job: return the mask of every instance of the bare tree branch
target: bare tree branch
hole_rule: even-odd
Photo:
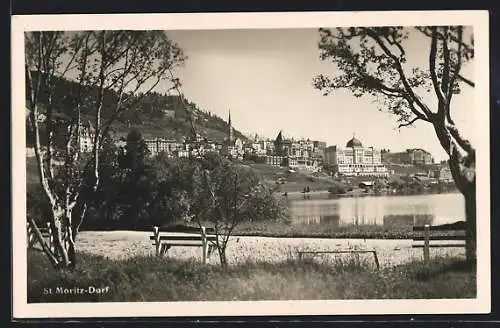
[[[418,120],[420,120],[420,117],[416,117],[411,120],[407,122],[399,124],[398,128],[409,126],[411,125]]]
[[[362,28],[367,34],[369,36],[379,45],[386,55],[390,57],[393,61],[404,87],[405,87],[406,91],[411,98],[422,110],[427,118],[429,118],[433,115],[429,108],[427,107],[415,93],[409,83],[407,79],[401,64],[399,60],[387,47],[377,34],[376,32],[369,28]]]
[[[458,75],[460,73],[462,62],[462,42],[459,42],[457,52],[457,61],[455,67],[451,69],[452,75],[450,79],[450,81],[448,93],[448,103],[450,103],[453,92],[454,85]],[[459,40],[462,40],[463,36],[463,29],[460,25],[458,28],[458,36]]]
[[[437,74],[436,64],[437,48],[437,32],[436,27],[432,27],[431,45],[429,55],[429,63],[430,73],[434,90],[438,99],[439,104],[444,104],[445,100],[443,93],[438,81]]]
[[[56,205],[57,200],[56,196],[50,188],[48,179],[45,173],[45,160],[40,139],[40,129],[38,119],[39,119],[38,104],[38,94],[40,93],[40,89],[42,85],[42,80],[40,74],[42,70],[42,51],[41,32],[34,35],[39,39],[34,42],[38,42],[38,47],[36,64],[38,73],[37,76],[36,86],[31,88],[31,104],[29,119],[34,132],[35,142],[35,156],[37,160],[40,183],[46,194],[52,206]],[[27,74],[31,85],[34,85],[33,78],[31,72],[31,68],[28,64]]]
[[[129,102],[130,107],[136,104],[141,100],[142,100],[144,96],[152,91],[161,81],[166,70],[159,72],[153,72],[148,76],[144,79],[148,80],[156,75],[156,81],[144,92],[142,97],[138,97],[136,94],[137,90],[145,84],[143,83],[138,83],[134,90],[130,92],[128,97],[123,97],[123,88],[121,91],[119,98],[120,98],[117,104],[113,113],[105,123],[103,126],[103,132],[101,136],[101,142],[110,130],[112,122],[117,118],[124,112],[126,108],[121,105],[124,103]],[[135,101],[131,102],[128,100],[135,96]],[[124,86],[121,87],[124,88]]]
[[[442,41],[444,63],[442,75],[441,89],[443,93],[443,99],[448,106],[447,98],[448,100],[448,92],[450,89],[449,83],[450,81],[450,51],[448,45],[448,40],[449,28],[447,27],[443,27],[444,32],[444,36],[445,36]]]
[[[463,75],[459,74],[457,74],[457,78],[471,87],[475,87],[475,83],[469,79],[464,77]]]
[[[437,35],[442,41],[444,38],[448,38],[452,41],[455,42],[463,47],[463,48],[466,52],[473,53],[473,47],[470,45],[464,42],[463,39],[458,38],[450,34],[447,36],[444,35],[438,31],[437,30]],[[429,31],[430,27],[425,26],[423,27],[416,27],[415,29],[417,30],[426,36],[431,37],[433,33]]]
[[[405,52],[401,44],[392,36],[392,40],[387,36],[389,35],[384,35],[384,37],[388,43],[392,46],[396,46],[400,52],[400,57],[403,57],[405,54]]]
[[[182,104],[184,108],[188,113],[189,121],[190,121],[191,131],[194,135],[196,135],[196,131],[192,117],[192,113],[190,109],[189,110],[185,102],[184,95],[181,91],[178,82],[175,78],[171,68],[168,68],[168,72],[170,73],[171,80],[173,83],[174,87],[178,94],[180,98]]]
[[[471,154],[475,153],[475,149],[474,149],[469,141],[462,137],[458,130],[454,124],[450,125],[447,125],[447,129],[460,147],[466,152],[469,154]]]
[[[463,30],[462,26],[458,26],[458,39],[461,41],[458,43],[457,56],[457,61],[455,67],[451,69],[452,74],[450,79],[447,97],[447,103],[451,105],[451,102],[455,86],[456,79],[460,72],[462,63],[462,48]],[[449,108],[447,113],[447,117],[450,122],[454,123],[451,117],[451,108]]]
[[[419,111],[415,106],[412,100],[407,98],[407,102],[412,112],[420,119],[424,121],[429,122],[431,121],[431,118],[429,118]]]

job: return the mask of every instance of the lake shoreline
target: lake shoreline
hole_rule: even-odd
[[[345,198],[356,197],[387,197],[410,196],[440,195],[443,194],[456,194],[463,195],[458,191],[436,192],[407,193],[402,193],[398,192],[394,193],[386,192],[364,192],[358,191],[339,194],[329,192],[328,190],[316,190],[305,193],[299,190],[295,190],[283,192],[280,191],[274,192],[278,195],[285,197],[289,197],[294,198],[300,196],[306,199],[314,199],[315,196],[328,196],[329,199]]]
[[[300,224],[292,224],[289,222],[260,222],[251,224],[244,224],[236,227],[231,236],[234,237],[255,237],[285,239],[339,239],[362,240],[411,240],[413,237],[413,230],[411,225],[389,229],[380,225],[365,225],[357,226],[353,225],[337,226]],[[142,228],[136,229],[85,229],[80,232],[91,232],[114,233],[118,232],[139,233],[151,233],[153,229],[146,229]],[[447,235],[446,231],[439,235]]]
[[[374,234],[364,234],[353,236],[342,234],[337,235],[325,234],[299,234],[259,233],[247,233],[243,232],[241,233],[233,233],[233,237],[255,237],[276,238],[281,239],[292,238],[301,239],[305,238],[312,239],[340,239],[363,240],[402,240],[409,240],[413,238],[409,232],[407,235],[397,236],[388,236],[386,237]]]
[[[464,221],[464,211],[459,193],[444,194],[425,196],[390,197],[352,198],[322,199],[318,198],[307,200],[290,197],[289,214],[286,218],[276,221],[271,218],[242,223],[236,226],[231,235],[239,237],[260,237],[289,238],[311,238],[316,239],[321,238],[374,239],[401,240],[413,238],[413,226],[422,226],[426,224],[438,225],[460,221]],[[82,231],[111,231],[122,230],[151,232],[154,227],[147,225],[134,227],[116,226],[108,227],[87,225]],[[211,227],[211,222],[201,222],[207,227]],[[170,222],[170,224],[187,224],[184,222]]]

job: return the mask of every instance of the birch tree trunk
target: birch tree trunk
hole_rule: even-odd
[[[27,93],[27,107],[30,111],[29,120],[35,136],[35,151],[40,182],[51,208],[51,212],[47,220],[51,225],[55,250],[44,249],[54,266],[58,268],[70,268],[76,266],[76,252],[75,239],[86,212],[89,194],[97,190],[100,183],[100,153],[102,143],[112,124],[127,107],[131,108],[143,97],[149,93],[163,80],[167,78],[171,69],[184,61],[185,57],[181,49],[176,44],[172,43],[162,31],[116,31],[87,31],[75,33],[71,38],[64,32],[31,32],[25,34],[25,58]],[[79,167],[81,107],[83,103],[91,109],[86,111],[94,120],[95,130],[92,140],[92,153],[83,171]],[[71,119],[62,121],[67,131],[65,149],[56,149],[54,142],[55,136],[59,130],[56,115],[63,111]],[[76,84],[76,92],[71,90],[69,95],[62,96],[55,91],[62,83]],[[107,117],[103,116],[105,95],[115,95],[113,102],[107,105]],[[63,152],[65,170],[61,170],[54,157],[60,157]],[[78,78],[70,83],[66,78],[70,71]],[[40,136],[44,131],[47,145],[41,143]],[[93,181],[86,181],[89,169],[92,173]],[[73,98],[70,104],[64,104],[66,97]],[[89,98],[93,91],[97,89],[97,94]],[[37,231],[36,222],[30,221]],[[45,125],[45,131],[39,125]]]

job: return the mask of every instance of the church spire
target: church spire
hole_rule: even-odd
[[[231,120],[231,113],[229,108],[228,124],[229,128],[228,135],[228,140],[231,145],[234,140],[234,133]]]

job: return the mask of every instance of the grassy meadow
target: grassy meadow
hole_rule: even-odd
[[[419,261],[384,269],[378,271],[353,258],[347,259],[328,265],[308,259],[299,260],[291,258],[275,263],[250,261],[245,263],[229,266],[228,271],[223,271],[219,265],[206,265],[193,261],[159,258],[151,256],[134,257],[124,260],[113,260],[100,256],[83,253],[79,254],[79,263],[76,269],[57,272],[49,265],[43,253],[35,251],[28,251],[28,302],[103,302],[166,301],[241,301],[274,300],[397,299],[470,298],[476,297],[476,272],[462,261],[455,258],[437,258],[427,267]],[[60,292],[65,289],[90,288],[91,292],[66,294]]]

